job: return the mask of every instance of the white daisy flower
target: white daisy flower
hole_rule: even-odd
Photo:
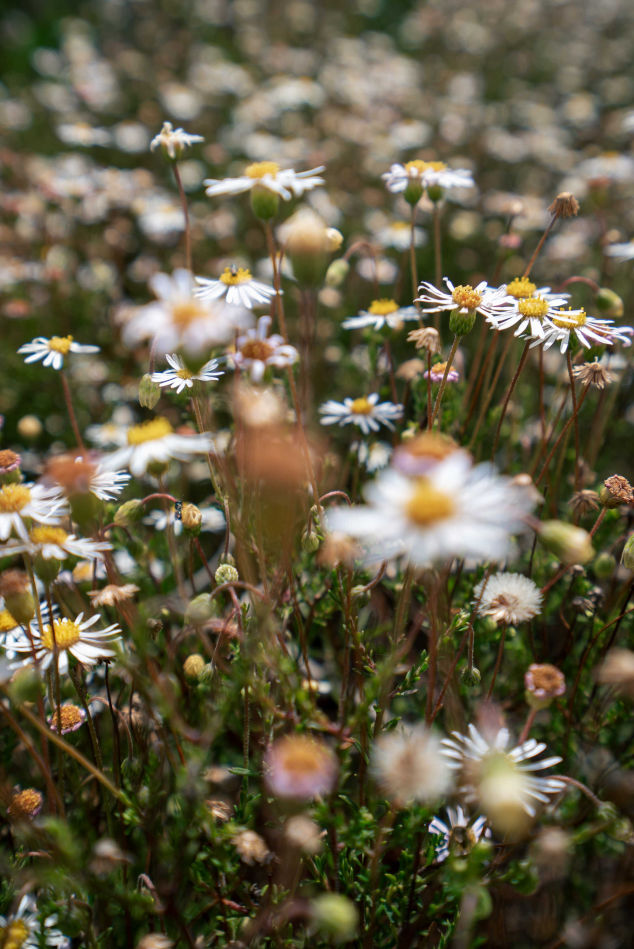
[[[90,560],[103,559],[104,552],[112,549],[110,543],[80,537],[67,533],[64,529],[54,526],[38,526],[30,529],[28,541],[20,541],[9,539],[1,550],[3,555],[26,553],[33,557],[38,556],[46,560],[53,559],[62,561],[69,557],[76,557]]]
[[[509,312],[514,306],[514,301],[508,294],[504,285],[497,288],[489,287],[484,280],[474,288],[470,285],[463,285],[455,286],[446,276],[444,281],[450,292],[444,291],[425,281],[418,287],[420,296],[415,301],[425,305],[421,308],[427,313],[457,310],[458,314],[465,315],[475,312],[481,313],[488,321],[492,321]]]
[[[451,169],[444,162],[438,161],[429,162],[420,160],[413,160],[402,164],[398,163],[392,164],[389,171],[382,174],[382,178],[385,182],[387,189],[392,193],[403,193],[409,185],[417,184],[422,188],[437,186],[446,190],[455,187],[473,187],[474,183],[471,171],[464,169]]]
[[[159,416],[149,421],[128,428],[126,432],[127,445],[118,449],[104,459],[104,463],[114,469],[124,466],[128,468],[134,477],[140,477],[147,473],[152,474],[152,469],[156,466],[161,470],[171,459],[183,461],[189,460],[193,455],[211,451],[213,447],[213,439],[209,433],[197,434],[180,434],[175,432],[167,419]]]
[[[212,280],[197,276],[195,279],[198,286],[193,295],[202,300],[208,299],[215,300],[224,296],[229,305],[238,305],[251,309],[256,306],[268,304],[276,294],[275,288],[253,278],[249,269],[233,267],[226,267],[218,280]]]
[[[434,801],[446,794],[452,783],[451,769],[444,757],[440,739],[423,725],[412,727],[403,726],[389,733],[380,736],[375,742],[372,757],[372,769],[378,784],[389,799],[402,806],[418,801],[423,802]]]
[[[113,642],[121,640],[121,629],[118,624],[112,624],[104,629],[93,630],[90,628],[102,618],[97,614],[84,621],[82,612],[73,620],[66,617],[53,619],[51,623],[46,623],[40,628],[36,620],[31,622],[30,629],[33,646],[25,632],[20,640],[14,643],[14,648],[19,654],[28,655],[20,665],[26,665],[34,663],[33,648],[38,666],[43,671],[48,669],[57,651],[59,672],[64,673],[68,671],[68,653],[84,665],[93,665],[103,659],[111,659],[116,657],[116,651],[111,648]]]
[[[545,770],[561,762],[560,756],[553,756],[537,761],[533,760],[547,748],[546,744],[531,739],[507,751],[510,735],[506,728],[502,728],[489,740],[485,739],[473,725],[468,725],[468,736],[452,731],[452,738],[441,741],[451,769],[462,771],[463,782],[459,789],[468,800],[476,800],[493,825],[503,832],[521,829],[527,818],[535,817],[537,804],[548,803],[549,795],[557,794],[566,788],[566,783],[557,777],[546,778],[534,777],[533,772]]]
[[[94,453],[76,456],[66,453],[51,457],[47,463],[43,479],[59,487],[67,497],[90,493],[104,501],[116,500],[130,480],[130,475],[124,471],[114,471],[107,468],[101,458]]]
[[[487,821],[486,817],[481,816],[472,821],[459,805],[455,808],[446,807],[447,821],[443,821],[437,816],[433,818],[428,827],[429,833],[442,837],[435,847],[437,861],[442,862],[452,853],[460,857],[465,857],[480,839],[491,839],[491,833],[486,825]]]
[[[544,349],[548,349],[555,342],[559,343],[561,354],[566,353],[572,333],[584,349],[596,346],[608,346],[619,340],[625,346],[631,345],[631,337],[634,332],[633,327],[615,327],[612,320],[605,320],[587,316],[584,309],[578,310],[560,310],[556,317],[552,318],[552,328],[546,333],[544,341]]]
[[[365,466],[366,470],[371,473],[386,467],[389,463],[392,455],[393,449],[391,445],[382,441],[374,442],[369,444],[364,441],[356,442],[351,445],[351,451],[356,452],[360,463]]]
[[[173,388],[179,394],[186,388],[192,388],[194,381],[209,382],[216,381],[224,374],[223,370],[219,369],[220,361],[216,359],[212,359],[207,362],[195,373],[187,369],[182,359],[175,353],[166,355],[166,359],[171,368],[167,370],[153,373],[151,377],[152,381],[158,383],[159,386]]]
[[[69,939],[56,928],[57,916],[53,915],[40,920],[34,898],[29,894],[25,894],[22,898],[15,913],[7,918],[0,916],[0,936],[3,946],[19,949],[39,949],[43,946],[49,949],[69,949],[71,944]]]
[[[185,149],[193,144],[199,143],[204,141],[203,136],[187,133],[181,128],[173,129],[172,124],[166,121],[163,124],[161,131],[152,140],[149,148],[153,151],[159,147],[163,149],[170,159],[175,160],[181,157]]]
[[[9,483],[0,487],[0,541],[7,541],[12,531],[28,542],[28,530],[32,521],[48,525],[57,525],[61,517],[67,513],[68,505],[59,488],[29,483],[17,484]]]
[[[614,243],[604,248],[604,253],[608,256],[613,257],[620,261],[626,261],[634,259],[634,239],[628,242]]]
[[[354,424],[360,427],[362,432],[366,435],[379,430],[381,424],[394,431],[394,421],[400,419],[403,414],[403,406],[390,402],[379,403],[379,393],[372,393],[366,397],[354,398],[349,397],[340,402],[329,400],[319,407],[321,425],[337,424],[341,426],[348,424]]]
[[[401,330],[405,321],[418,320],[419,316],[418,312],[414,306],[401,307],[392,299],[383,298],[372,301],[367,310],[363,310],[356,316],[345,319],[341,325],[346,329],[353,329],[371,327],[376,330],[380,330],[385,326],[392,330]]]
[[[29,364],[41,360],[44,366],[50,366],[57,371],[63,367],[64,358],[69,352],[76,353],[95,353],[100,351],[100,347],[92,345],[80,344],[74,341],[71,335],[64,337],[54,336],[50,338],[40,337],[35,338],[32,342],[24,344],[17,350],[18,354],[28,354],[25,363]]]
[[[135,309],[124,325],[122,331],[122,339],[127,346],[136,346],[140,341],[151,338],[155,353],[173,352],[181,347],[197,355],[201,349],[226,343],[232,338],[237,329],[250,324],[251,318],[249,311],[237,306],[228,306],[218,301],[204,301],[194,296],[195,286],[191,273],[185,269],[177,269],[171,277],[163,273],[154,274],[149,282],[157,301]]]
[[[217,179],[206,179],[203,183],[207,186],[206,194],[210,196],[239,194],[251,190],[256,186],[275,193],[284,200],[289,200],[293,197],[300,197],[305,192],[325,183],[323,178],[318,174],[326,169],[324,165],[302,172],[298,173],[291,169],[282,170],[277,163],[270,161],[260,161],[247,166],[244,175],[237,178]]]
[[[267,335],[272,321],[270,316],[266,315],[259,318],[256,329],[251,329],[237,339],[235,352],[231,352],[228,357],[233,363],[236,368],[249,372],[252,380],[257,383],[261,381],[267,367],[271,366],[281,368],[293,365],[300,357],[295,347],[286,343],[281,335],[277,334]]]
[[[377,234],[377,238],[384,247],[392,247],[397,250],[403,252],[409,250],[411,243],[411,223],[404,220],[397,220],[380,229]],[[419,227],[414,227],[414,246],[417,247],[423,246],[427,241],[427,236],[424,230]]]
[[[368,505],[332,508],[326,515],[328,529],[353,536],[366,550],[366,563],[376,563],[403,555],[414,566],[427,566],[456,558],[468,558],[477,562],[501,560],[510,555],[512,535],[525,529],[524,519],[535,503],[508,479],[499,476],[491,465],[485,463],[472,468],[470,457],[459,450],[432,465],[422,476],[410,477],[392,468],[383,471],[364,489]]]
[[[508,572],[502,572],[493,575],[477,584],[473,591],[473,601],[479,615],[492,617],[496,622],[513,625],[530,620],[541,612],[542,596],[540,589],[531,579],[521,574]]]
[[[552,327],[551,319],[559,313],[559,308],[567,304],[570,295],[565,293],[558,294],[552,293],[549,287],[538,287],[526,277],[513,279],[506,287],[506,295],[513,298],[514,304],[511,309],[498,315],[491,316],[488,321],[497,331],[516,327],[514,335],[519,336],[528,329],[530,338],[536,341],[543,340],[547,330]]]
[[[14,660],[16,657],[16,643],[21,643],[24,638],[24,629],[17,622],[8,610],[4,604],[0,609],[0,644],[4,650],[4,654],[8,660]],[[40,600],[39,607],[39,614],[44,622],[49,622],[50,613],[48,602]],[[53,604],[53,617],[57,617],[58,611],[57,606]],[[14,674],[15,668],[10,665],[10,677]],[[36,579],[36,584],[40,586],[40,581]]]

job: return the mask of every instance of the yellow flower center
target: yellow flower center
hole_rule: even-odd
[[[437,375],[442,377],[444,375],[447,363],[445,362],[440,362],[432,365],[431,371],[433,375]]]
[[[547,301],[540,297],[533,297],[531,298],[520,298],[518,301],[518,311],[523,316],[531,318],[537,318],[541,320],[547,315],[549,309],[549,305]]]
[[[31,498],[30,490],[26,486],[17,484],[6,484],[0,490],[0,513],[13,513],[21,511],[29,502]]]
[[[0,634],[5,633],[17,627],[18,624],[8,610],[2,609],[0,612]]]
[[[53,620],[53,625],[46,624],[43,628],[41,634],[41,643],[46,650],[53,651],[56,647],[59,651],[68,649],[77,643],[81,637],[81,631],[79,626],[74,622],[66,618]]]
[[[252,276],[250,270],[245,268],[225,268],[219,279],[227,286],[234,286],[252,280]]]
[[[350,407],[350,411],[354,414],[367,415],[371,414],[374,406],[365,397],[354,399]]]
[[[240,352],[245,359],[251,359],[265,362],[274,352],[274,347],[264,340],[254,339],[248,339],[241,347]]]
[[[127,431],[127,441],[129,445],[136,445],[165,437],[173,432],[172,426],[166,418],[161,417],[156,418],[132,427]]]
[[[65,542],[69,535],[62,528],[52,527],[40,526],[33,528],[30,532],[30,538],[34,544],[45,544],[50,543],[62,546]]]
[[[20,949],[24,944],[29,934],[29,930],[25,922],[21,918],[11,922],[5,927],[0,927],[0,945],[1,949]]]
[[[73,336],[69,335],[70,336],[62,337],[54,336],[49,340],[48,345],[49,350],[55,351],[65,355],[70,351],[70,348],[73,341]]]
[[[557,327],[569,329],[583,326],[587,320],[587,316],[584,309],[581,309],[577,314],[559,310],[560,318],[553,317],[553,322]]]
[[[423,477],[416,479],[416,485],[412,494],[405,507],[407,515],[416,525],[424,527],[449,517],[453,514],[455,507],[453,502],[449,495],[437,490],[428,479]]]
[[[280,769],[293,778],[298,779],[317,774],[330,764],[330,760],[328,752],[312,739],[301,735],[293,735],[285,739],[281,739],[277,750]]]
[[[517,299],[529,297],[535,292],[537,288],[535,284],[525,277],[516,278],[509,283],[506,288],[507,294]]]
[[[391,226],[393,231],[402,232],[409,231],[412,225],[408,222],[399,220],[393,222]]]
[[[373,315],[384,316],[397,311],[399,308],[398,304],[392,299],[382,298],[373,301],[369,307],[368,312]]]
[[[482,303],[482,294],[478,291],[473,289],[472,285],[460,285],[455,287],[452,293],[452,300],[461,308],[465,308],[469,310],[474,310]]]
[[[245,170],[245,175],[254,179],[260,179],[267,175],[276,176],[280,169],[280,167],[277,163],[270,161],[263,161],[250,164]]]
[[[62,731],[74,728],[83,723],[83,718],[82,711],[76,705],[68,704],[55,709],[52,716],[53,723],[56,729],[58,726],[58,722],[61,721],[61,727]]]
[[[183,329],[188,327],[191,323],[201,319],[208,315],[208,311],[205,311],[195,300],[187,300],[176,303],[171,310],[172,322],[177,326]]]
[[[435,161],[427,162],[419,159],[410,161],[405,164],[405,167],[410,177],[416,177],[421,176],[424,172],[429,170],[436,171],[441,171],[446,169],[446,163],[439,161]]]
[[[176,371],[176,376],[181,379],[185,380],[193,378],[193,373],[186,368],[182,368]]]

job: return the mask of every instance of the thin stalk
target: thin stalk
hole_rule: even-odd
[[[574,438],[575,444],[574,489],[576,493],[579,489],[580,477],[580,469],[579,465],[580,459],[580,442],[577,403],[575,381],[572,364],[572,360],[569,348],[567,351],[567,365],[570,382],[570,386],[573,408]]]
[[[186,267],[193,274],[192,257],[191,232],[189,212],[187,201],[180,173],[177,162],[175,160],[172,164],[172,169],[177,186],[182,209],[183,210],[185,227],[184,231],[185,243],[185,249]]]
[[[502,406],[502,410],[494,438],[494,442],[492,452],[492,460],[494,460],[499,441],[501,430],[509,403],[514,390],[526,361],[529,353],[530,341],[527,340],[518,365],[514,375],[510,383]]]
[[[415,229],[416,205],[411,206],[410,229],[410,244],[409,249],[412,289],[412,296],[416,306],[419,311],[419,321],[422,326],[422,319],[420,315],[420,304],[415,301],[418,294],[418,285],[417,266],[415,242]]]
[[[454,360],[461,337],[456,333],[446,364],[444,372],[436,398],[431,421],[432,426],[437,418],[447,381],[448,375]]]
[[[540,473],[534,482],[536,486],[540,483],[546,472],[554,454],[568,430],[578,414],[589,391],[589,384],[586,384],[582,393],[577,402],[576,408],[574,412],[567,421],[563,427],[558,438],[548,454]]]
[[[487,700],[491,699],[492,694],[497,676],[499,672],[502,662],[507,629],[506,623],[502,628],[502,632],[495,665],[490,685],[486,696]]]
[[[508,354],[514,340],[513,335],[509,333],[499,357],[494,376],[490,383],[487,383],[486,391],[481,402],[481,406],[474,430],[469,443],[469,447],[474,446],[481,425],[494,394]],[[492,352],[495,347],[491,347]]]
[[[554,225],[558,217],[557,215],[553,215],[551,220],[544,232],[523,274],[523,278],[528,278],[535,262],[542,248]]]
[[[77,421],[74,409],[68,380],[63,369],[59,371],[64,394],[64,397],[73,433],[81,453],[85,454],[86,450],[82,438]]]
[[[435,201],[433,211],[433,223],[434,245],[435,271],[435,285],[440,288],[442,277],[442,253],[441,230],[441,217],[439,204]]]

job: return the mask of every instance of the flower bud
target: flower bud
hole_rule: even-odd
[[[41,554],[37,554],[34,559],[33,566],[35,572],[39,579],[49,586],[56,578],[62,565],[61,561],[54,558],[44,558]]]
[[[193,536],[197,536],[200,532],[202,523],[202,514],[199,508],[195,505],[191,503],[185,503],[182,508],[181,515],[181,519],[184,529]]]
[[[590,536],[588,532],[579,527],[556,520],[541,522],[539,533],[539,538],[544,547],[553,553],[562,563],[570,565],[575,564],[583,564],[589,561],[594,553]]]
[[[235,566],[228,563],[224,563],[219,565],[215,573],[215,580],[218,585],[236,583],[239,579],[239,573]]]
[[[302,549],[308,553],[313,553],[317,551],[320,545],[320,539],[318,534],[314,531],[304,531],[301,538]]]
[[[326,272],[325,279],[326,286],[334,288],[339,288],[344,282],[348,274],[350,267],[349,262],[341,257],[331,262]]]
[[[183,672],[187,679],[194,680],[198,680],[201,676],[204,670],[206,664],[203,656],[197,653],[188,655],[183,664]]]
[[[29,702],[36,702],[42,694],[43,686],[43,682],[37,671],[33,668],[29,667],[24,667],[15,672],[8,686],[9,697],[14,705],[19,706],[24,703]]]
[[[624,306],[622,298],[609,288],[600,288],[595,297],[595,303],[598,311],[605,317],[614,319],[618,319],[622,317],[624,312]]]
[[[305,286],[315,287],[322,283],[330,254],[337,250],[341,243],[341,235],[333,229],[326,226],[322,218],[309,208],[302,208],[291,217],[280,229],[280,236],[284,244],[286,253],[293,265],[293,272],[299,283]]]
[[[410,179],[403,193],[404,200],[413,207],[419,202],[423,194],[423,187],[419,180]]]
[[[262,220],[267,221],[274,217],[277,213],[279,202],[279,196],[274,192],[261,184],[257,183],[251,190],[251,206],[255,216]]]
[[[607,551],[600,552],[593,562],[592,566],[595,576],[600,580],[607,580],[612,576],[616,567],[616,559],[612,554]]]
[[[161,392],[161,388],[157,382],[153,381],[151,375],[147,373],[142,376],[139,386],[139,402],[141,406],[149,409],[153,409],[159,401]]]
[[[330,938],[336,943],[343,943],[348,942],[355,938],[358,926],[358,911],[354,903],[344,896],[336,893],[323,893],[312,900],[311,905],[312,916],[319,930],[326,938]]]
[[[621,564],[628,570],[634,571],[634,533],[630,534],[625,543],[621,556]]]
[[[460,313],[458,309],[454,309],[451,313],[449,321],[449,330],[456,335],[460,336],[468,334],[473,328],[476,318],[476,310],[470,310],[466,313]]]
[[[22,477],[20,470],[21,456],[9,449],[0,450],[0,485],[5,485],[11,483],[19,483]]]
[[[480,685],[481,679],[481,673],[478,667],[472,666],[470,669],[467,665],[461,672],[461,680],[469,687],[475,688]]]
[[[5,607],[14,619],[23,626],[28,624],[35,614],[35,605],[27,575],[21,570],[14,569],[4,571],[0,576],[0,596],[4,597]]]
[[[442,200],[444,192],[441,186],[437,185],[429,185],[427,188],[427,194],[429,198],[432,202],[437,203]]]
[[[113,519],[115,524],[120,527],[128,527],[141,518],[143,511],[143,505],[141,501],[137,499],[132,499],[122,504],[115,513]]]
[[[201,593],[190,601],[185,610],[184,617],[184,621],[186,625],[200,626],[207,622],[216,615],[214,602],[210,594],[206,593]]]

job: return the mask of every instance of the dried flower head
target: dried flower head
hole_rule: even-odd
[[[408,342],[414,342],[416,350],[423,349],[433,355],[439,353],[441,349],[441,343],[439,331],[431,327],[422,327],[409,332],[407,338]]]
[[[474,601],[479,615],[491,616],[498,624],[509,625],[527,621],[538,615],[541,609],[542,595],[539,588],[532,580],[520,574],[503,572],[489,577],[476,585],[473,592]]]
[[[412,727],[402,727],[377,739],[373,750],[372,766],[377,782],[387,797],[398,806],[404,806],[415,801],[432,802],[443,796],[452,784],[451,772],[443,756],[440,739],[423,725]]]
[[[140,588],[134,584],[130,583],[121,585],[109,584],[100,590],[88,591],[88,596],[91,598],[93,606],[108,606],[112,607],[130,600],[138,593]]]
[[[605,480],[599,494],[600,499],[604,506],[610,508],[616,507],[622,504],[631,504],[634,500],[634,492],[630,483],[625,477],[618,475],[613,475]]]
[[[0,575],[0,596],[6,600],[8,598],[21,595],[30,591],[30,583],[27,575],[24,571],[17,569],[4,570]]]
[[[548,210],[555,218],[565,218],[575,216],[579,213],[579,204],[572,193],[568,192],[560,192],[556,197],[548,208]]]
[[[564,694],[566,687],[564,675],[558,668],[550,664],[531,664],[525,674],[526,699],[533,708],[539,709],[548,707],[553,699]]]
[[[323,832],[317,823],[313,819],[301,814],[290,817],[286,822],[284,826],[284,835],[288,842],[295,848],[309,854],[316,854],[323,848]]]
[[[584,489],[574,493],[569,503],[574,515],[580,517],[590,512],[599,508],[599,496],[597,492],[589,489]]]
[[[602,390],[609,384],[614,381],[615,376],[607,370],[603,364],[596,360],[592,362],[585,363],[580,366],[573,367],[573,374],[575,378],[585,386],[591,386]]]
[[[250,866],[256,863],[264,863],[269,856],[270,852],[263,838],[255,832],[250,830],[245,830],[236,834],[232,839],[232,841],[241,859]]]
[[[344,534],[334,532],[327,535],[317,554],[317,563],[321,566],[335,567],[340,564],[351,566],[360,555],[360,549],[351,538]]]
[[[336,780],[338,769],[337,758],[330,748],[323,742],[304,734],[290,734],[279,739],[270,746],[265,757],[265,775],[266,783],[271,793],[279,797],[298,799],[309,799],[315,796],[330,793]]]
[[[60,730],[62,735],[73,732],[80,728],[87,718],[85,710],[71,703],[67,703],[54,709],[52,713],[48,718],[48,723],[51,730],[56,731]]]
[[[21,462],[21,456],[9,449],[0,450],[0,475],[4,475],[19,470]]]
[[[44,800],[43,795],[38,791],[32,788],[28,788],[13,793],[11,800],[7,808],[8,815],[12,821],[16,822],[33,820],[40,812],[42,808]]]

